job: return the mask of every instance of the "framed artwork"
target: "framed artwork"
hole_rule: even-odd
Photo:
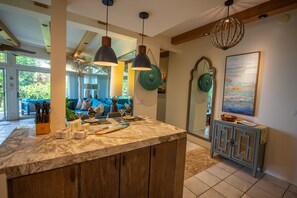
[[[222,111],[252,116],[254,116],[255,110],[255,105],[257,85],[258,73],[259,69],[260,53],[261,52],[254,52],[249,53],[227,56],[226,59],[224,85],[223,104]]]

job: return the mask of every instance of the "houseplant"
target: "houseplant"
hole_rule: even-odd
[[[69,109],[70,104],[74,101],[69,101],[67,97],[66,99],[65,107],[66,107],[65,115],[66,113],[65,117],[66,115],[66,120],[69,121],[74,120],[75,118],[75,114],[73,110]]]

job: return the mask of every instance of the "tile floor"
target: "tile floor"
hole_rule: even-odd
[[[34,119],[32,118],[28,119],[12,121],[3,121],[2,126],[0,121],[0,146],[2,143],[11,133],[17,126],[21,127],[25,127],[31,124],[34,124]],[[3,124],[3,123],[7,123],[8,124]]]
[[[255,179],[252,175],[252,170],[242,166],[229,160],[225,160],[216,165],[201,172],[184,181],[184,187],[183,198],[225,198],[223,197],[232,198],[240,197],[245,198],[275,198],[279,197],[288,198],[297,198],[297,186],[288,183],[282,180],[276,178],[267,174],[258,175]],[[199,146],[193,143],[188,141],[187,146],[187,151],[192,150]]]
[[[18,127],[19,121],[5,121],[4,122],[9,124],[1,125],[0,126],[0,146],[2,143],[10,134],[16,127],[17,125]]]

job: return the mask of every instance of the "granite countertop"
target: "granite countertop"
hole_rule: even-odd
[[[102,135],[88,135],[86,139],[80,140],[70,138],[66,139],[55,139],[53,132],[49,134],[36,136],[34,127],[26,127],[16,128],[0,146],[0,174],[5,173],[8,179],[49,170],[86,161],[95,159],[120,153],[169,141],[186,137],[186,131],[171,125],[147,118],[142,121],[131,122],[129,127],[118,131]],[[109,121],[113,123],[117,122],[111,118]]]

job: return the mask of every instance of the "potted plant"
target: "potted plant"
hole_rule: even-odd
[[[66,104],[65,102],[66,109],[66,113],[65,117],[66,115],[66,120],[69,121],[75,120],[76,116],[75,118],[75,112],[73,110],[69,109],[70,104],[74,101],[69,101],[67,97],[66,99]]]

